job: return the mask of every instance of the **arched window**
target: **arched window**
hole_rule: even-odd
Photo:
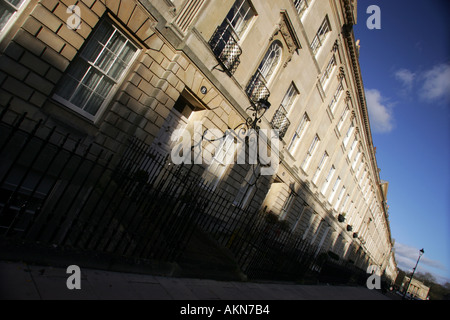
[[[268,83],[274,71],[279,63],[281,59],[282,49],[281,43],[278,41],[274,41],[269,48],[265,55],[263,60],[258,68],[258,72],[262,75],[266,83]]]
[[[270,46],[260,64],[256,72],[251,79],[248,85],[246,90],[247,94],[253,102],[257,102],[261,100],[267,100],[270,94],[270,92],[267,85],[274,73],[281,60],[282,52],[282,46],[280,41],[276,40]]]

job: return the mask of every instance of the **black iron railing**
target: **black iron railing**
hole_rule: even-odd
[[[237,37],[232,30],[231,26],[227,24],[218,27],[209,42],[209,44],[214,54],[218,60],[229,74],[233,75],[240,63],[240,57],[242,53],[242,50],[238,44]]]
[[[124,151],[119,155],[103,151],[95,152],[93,146],[86,146],[53,128],[46,128],[40,121],[25,130],[25,114],[11,125],[2,121],[3,112],[0,116],[0,241],[15,241],[18,245],[37,244],[51,248],[71,248],[88,253],[100,253],[138,261],[142,260],[175,261],[182,255],[194,231],[206,233],[220,245],[229,249],[243,272],[251,279],[283,279],[290,280],[311,277],[327,276],[322,270],[325,262],[330,263],[318,248],[270,217],[264,210],[257,210],[258,204],[251,198],[246,210],[233,205],[233,197],[219,191],[213,191],[205,183],[193,165],[174,165],[169,159],[153,151],[141,140],[130,138]]]
[[[279,134],[279,138],[282,139],[285,135],[291,123],[289,119],[288,118],[288,113],[282,105],[281,104],[278,110],[277,110],[272,119],[271,124],[274,129],[278,130]]]
[[[270,91],[267,87],[266,82],[263,75],[257,69],[257,71],[253,76],[247,86],[246,91],[247,95],[250,99],[252,102],[257,103],[262,100],[263,100],[267,101],[270,95]]]

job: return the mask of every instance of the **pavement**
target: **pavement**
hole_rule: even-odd
[[[7,300],[211,300],[337,300],[390,300],[378,290],[372,290],[362,287],[315,285],[301,285],[293,283],[269,282],[252,282],[224,281],[156,276],[150,275],[106,271],[80,267],[79,278],[77,272],[71,272],[67,273],[67,269],[46,266],[32,265],[21,262],[0,261],[0,299]],[[80,289],[75,288],[79,283]]]

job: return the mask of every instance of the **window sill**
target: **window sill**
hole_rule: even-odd
[[[60,123],[64,127],[68,127],[73,128],[74,131],[91,136],[94,136],[99,130],[100,126],[92,121],[83,116],[75,111],[69,108],[65,105],[54,99],[50,98],[43,106],[43,111],[51,117],[55,122]]]

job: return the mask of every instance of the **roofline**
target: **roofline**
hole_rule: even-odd
[[[345,40],[349,55],[351,59],[353,74],[357,90],[358,97],[360,104],[364,123],[365,131],[369,144],[369,150],[371,162],[374,168],[377,181],[378,188],[383,199],[383,210],[388,229],[390,239],[392,244],[392,237],[387,212],[385,205],[387,199],[384,194],[381,185],[382,185],[379,173],[379,170],[373,146],[373,142],[365,93],[359,61],[359,55],[352,26],[356,24],[356,0],[341,0],[345,15],[345,22],[342,35]]]

